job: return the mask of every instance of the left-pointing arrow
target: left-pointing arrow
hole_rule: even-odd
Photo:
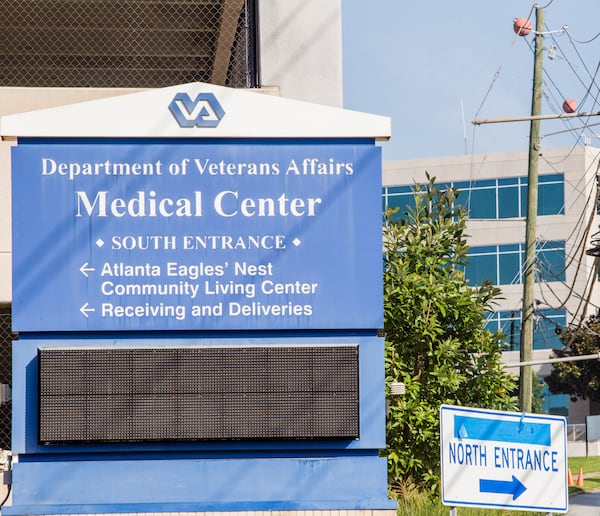
[[[525,492],[527,488],[513,475],[511,481],[505,481],[486,479],[480,479],[480,492],[484,493],[510,494],[515,501],[519,496]]]
[[[87,277],[89,276],[88,272],[92,272],[96,269],[92,267],[88,267],[88,262],[85,262],[79,269],[82,274]]]
[[[86,302],[80,309],[81,313],[87,318],[89,318],[88,312],[93,312],[97,309],[93,308],[88,308],[88,303]]]

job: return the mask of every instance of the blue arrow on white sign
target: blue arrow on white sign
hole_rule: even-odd
[[[512,499],[515,500],[526,491],[526,487],[513,475],[511,480],[507,481],[501,480],[481,479],[479,483],[480,487],[480,492],[485,493],[495,493],[512,495]]]

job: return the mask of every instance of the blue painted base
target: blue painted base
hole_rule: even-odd
[[[3,516],[30,514],[238,511],[281,510],[332,510],[395,509],[397,502],[387,499],[387,474],[385,458],[366,456],[311,458],[254,458],[106,460],[53,460],[19,462],[13,465],[13,505],[1,508]]]

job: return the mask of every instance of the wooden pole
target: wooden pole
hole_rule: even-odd
[[[523,289],[522,321],[520,345],[520,362],[531,362],[533,343],[535,278],[537,213],[538,195],[538,168],[540,141],[540,119],[542,94],[543,44],[544,14],[543,8],[536,7],[536,27],[532,101],[529,146],[527,208]],[[532,369],[530,365],[520,366],[520,379],[519,402],[520,409],[524,412],[532,412]]]

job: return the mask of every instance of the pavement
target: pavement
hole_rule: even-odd
[[[600,516],[600,490],[596,491],[578,494],[569,498],[569,509],[566,514],[570,516]]]

